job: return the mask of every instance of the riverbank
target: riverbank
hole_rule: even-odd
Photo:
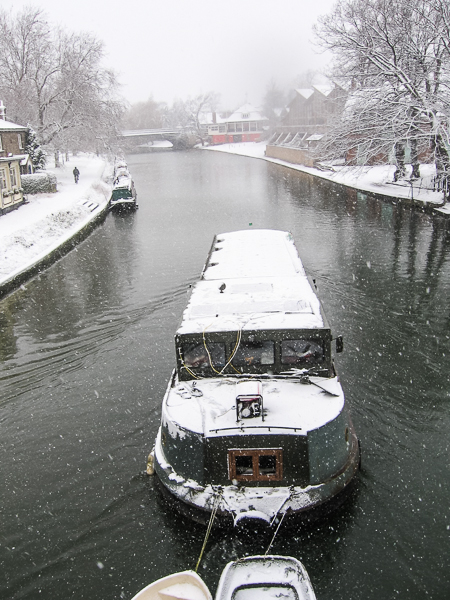
[[[266,143],[243,142],[204,147],[205,150],[216,151],[261,159],[324,179],[364,193],[371,194],[393,200],[402,201],[424,208],[445,216],[450,216],[450,203],[448,202],[443,206],[443,193],[432,191],[431,187],[432,179],[435,174],[435,165],[425,164],[420,166],[421,178],[411,184],[409,181],[393,182],[393,175],[396,167],[392,165],[385,165],[369,167],[354,167],[334,166],[327,169],[319,169],[295,164],[265,156]]]
[[[94,155],[78,155],[58,169],[49,168],[45,171],[55,174],[58,182],[56,193],[29,195],[28,202],[14,211],[0,217],[0,297],[19,286],[25,280],[56,260],[84,237],[106,213],[111,192],[111,185],[106,182],[110,168],[106,161]],[[72,172],[75,165],[81,173],[79,183],[75,184]]]

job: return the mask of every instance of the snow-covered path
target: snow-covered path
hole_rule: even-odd
[[[27,270],[82,229],[105,209],[111,193],[111,186],[104,181],[104,177],[109,167],[104,160],[94,155],[82,155],[73,158],[59,169],[46,169],[55,174],[58,181],[58,192],[53,194],[40,194],[27,196],[30,202],[7,214],[0,217],[0,287],[22,272]],[[75,185],[72,170],[76,165],[80,172],[80,182]]]

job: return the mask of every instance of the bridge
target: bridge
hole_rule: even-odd
[[[178,136],[185,130],[174,128],[161,128],[159,129],[151,129],[129,130],[123,130],[121,133],[121,137],[127,138],[144,137],[148,138],[157,137],[164,137],[162,138],[167,139],[166,135],[171,137]]]
[[[129,141],[130,146],[141,146],[156,139],[167,140],[172,143],[175,149],[181,149],[194,146],[198,142],[198,137],[195,132],[191,127],[187,128],[179,127],[181,128],[158,128],[154,129],[122,130],[119,136]]]

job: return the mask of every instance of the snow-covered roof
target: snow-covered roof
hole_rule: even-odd
[[[314,90],[315,90],[324,95],[327,96],[332,92],[334,88],[333,86],[325,85],[315,85],[313,86]]]
[[[305,140],[308,141],[317,141],[321,140],[324,136],[323,134],[314,134],[310,136]]]
[[[23,157],[20,155],[8,155],[10,156],[6,156],[0,157],[0,162],[19,162],[21,165],[22,163],[21,162]]]
[[[248,103],[246,103],[239,108],[228,117],[224,122],[229,122],[252,121],[258,121],[267,120],[267,118],[262,115],[260,110],[252,105]]]
[[[200,124],[207,125],[211,125],[224,123],[228,120],[224,118],[222,118],[220,114],[216,112],[215,114],[212,112],[201,112],[199,115],[199,120]]]
[[[314,90],[310,88],[304,89],[306,88],[301,88],[303,89],[297,89],[295,90],[297,94],[298,94],[306,99],[308,99],[314,92]]]
[[[319,301],[312,289],[290,234],[282,231],[266,230],[245,230],[218,235],[201,280],[195,285],[187,307],[184,313],[182,323],[177,333],[202,333],[207,327],[209,332],[213,331],[281,329],[307,329],[325,327]]]
[[[3,119],[0,119],[0,131],[26,131],[29,129],[28,128],[11,122]]]

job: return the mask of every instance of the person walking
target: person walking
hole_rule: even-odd
[[[73,170],[73,172],[75,183],[78,183],[80,173],[76,166],[75,167]]]

